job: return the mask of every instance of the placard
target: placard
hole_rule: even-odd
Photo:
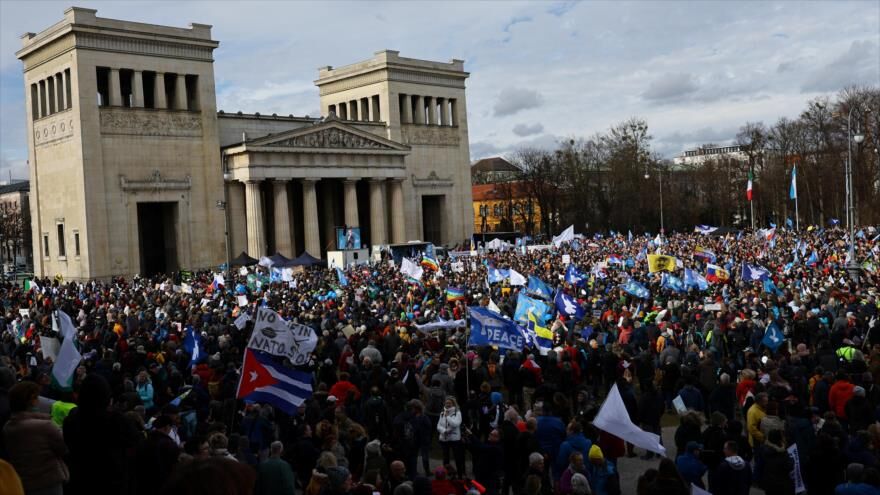
[[[569,265],[571,262],[571,258],[569,254],[564,254],[562,257],[562,263],[565,265]]]

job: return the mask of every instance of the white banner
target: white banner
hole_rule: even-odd
[[[51,358],[54,362],[57,358],[58,353],[60,349],[60,342],[58,338],[44,336],[40,336],[41,349],[42,355],[44,359]]]
[[[250,320],[250,316],[246,311],[242,311],[240,315],[234,320],[234,325],[240,330],[245,329],[246,323]]]
[[[317,343],[317,336],[311,327],[296,324],[291,325],[275,312],[267,308],[259,307],[256,314],[254,330],[247,347],[274,355],[286,357],[297,367],[308,363],[309,355],[314,349]]]
[[[567,266],[568,265],[571,263],[571,258],[569,254],[564,254],[562,257],[562,263]]]
[[[789,455],[792,459],[794,467],[791,475],[794,481],[796,494],[806,492],[806,490],[801,471],[798,448],[797,449],[797,444],[792,444],[787,450]]]
[[[417,280],[420,280],[423,274],[423,269],[418,265],[405,257],[402,258],[400,272],[404,274]]]
[[[416,329],[422,332],[426,332],[441,329],[449,329],[462,328],[466,327],[466,320],[462,319],[457,320],[440,320],[435,322],[431,322],[423,325],[415,324]]]
[[[456,273],[459,273],[464,272],[464,263],[459,261],[457,262],[453,262],[451,265],[451,270]]]
[[[28,317],[29,315],[29,309],[25,308],[20,308],[19,311],[19,315],[23,317]]]
[[[240,307],[246,307],[248,304],[248,300],[246,295],[238,295],[237,298],[237,302]]]

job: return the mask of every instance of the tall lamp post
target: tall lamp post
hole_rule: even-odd
[[[661,236],[665,234],[664,222],[663,199],[662,169],[658,167],[659,189],[659,195],[660,217],[660,232]],[[647,181],[651,178],[646,164],[645,172],[644,177]]]
[[[853,281],[858,282],[860,268],[855,258],[854,219],[854,197],[852,167],[852,143],[860,144],[864,141],[865,135],[860,133],[853,134],[852,129],[851,120],[853,111],[857,105],[852,105],[849,110],[847,120],[848,142],[848,153],[846,171],[846,193],[847,203],[846,208],[848,227],[849,245],[847,271]]]
[[[223,176],[223,201],[217,201],[216,208],[223,210],[224,216],[224,229],[226,256],[226,276],[230,277],[232,272],[231,261],[230,227],[228,205],[228,184],[233,178],[232,174],[228,169],[225,153],[222,158]]]

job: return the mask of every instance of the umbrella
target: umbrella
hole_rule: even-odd
[[[231,266],[248,266],[252,265],[257,264],[258,260],[249,256],[243,251],[241,254],[231,261]]]

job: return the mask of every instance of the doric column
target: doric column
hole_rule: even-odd
[[[420,95],[416,97],[416,106],[414,112],[415,123],[420,124],[425,124],[425,118],[424,97]]]
[[[317,179],[301,179],[303,191],[303,225],[305,250],[313,256],[320,257],[321,253],[316,187]]]
[[[154,86],[154,105],[156,109],[166,109],[167,107],[164,72],[156,72]]]
[[[358,113],[359,107],[358,100],[350,100],[348,106],[350,110],[350,120],[355,121],[359,121],[359,111]]]
[[[371,121],[370,112],[370,97],[360,98],[360,121]]]
[[[297,255],[293,251],[292,239],[291,232],[290,209],[287,189],[288,179],[275,179],[273,181],[275,244],[276,251],[292,258]]]
[[[412,100],[411,95],[405,94],[403,97],[402,119],[402,123],[413,123],[413,117]]]
[[[388,185],[390,187],[391,207],[391,237],[393,243],[402,243],[406,242],[405,226],[404,203],[402,185],[402,179],[392,179]]]
[[[369,98],[370,112],[370,121],[377,122],[381,121],[380,99],[379,95],[374,95]]]
[[[142,71],[135,70],[133,74],[132,83],[132,107],[142,108],[144,105],[143,82]]]
[[[187,100],[186,93],[185,74],[177,74],[175,90],[175,101],[174,108],[178,110],[187,110]]]
[[[379,179],[370,179],[370,223],[371,241],[374,245],[387,243],[385,202],[385,195],[382,187],[385,180]]]
[[[450,99],[449,104],[450,102],[450,124],[453,126],[458,126],[459,122],[458,121],[458,116],[457,99]]]
[[[248,239],[248,254],[253,257],[258,258],[265,255],[267,250],[264,226],[264,220],[263,207],[260,188],[261,180],[248,180],[245,185],[246,193],[246,208]]]
[[[439,109],[440,125],[445,126],[449,125],[448,110],[448,100],[445,98],[437,98]]]
[[[426,97],[426,104],[428,108],[428,125],[437,125],[436,106],[436,98],[432,97]]]
[[[229,215],[230,227],[230,237],[232,256],[236,256],[242,251],[246,251],[248,247],[247,225],[245,191],[245,185],[239,181],[232,180],[226,183],[227,189],[227,214]]]
[[[54,76],[55,78],[56,96],[56,107],[57,111],[61,111],[66,109],[65,102],[64,77],[62,73],[58,73]]]
[[[110,106],[122,106],[122,101],[119,70],[120,69],[112,68],[110,69],[109,94],[109,102]]]
[[[358,179],[356,178],[349,178],[344,181],[344,218],[346,226],[351,227],[355,227],[359,226],[357,195],[356,187]]]

